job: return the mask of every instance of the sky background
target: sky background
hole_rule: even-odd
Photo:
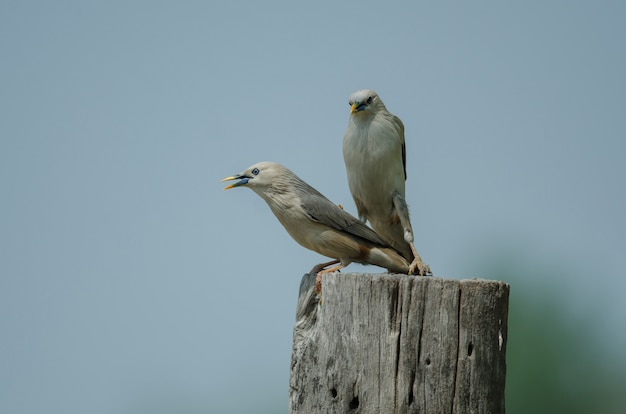
[[[573,321],[593,319],[579,334],[600,344],[605,361],[623,354],[626,277],[626,3],[617,1],[436,2],[160,2],[25,1],[0,3],[0,412],[13,413],[286,412],[292,331],[300,276],[325,258],[294,243],[258,196],[245,188],[225,192],[219,180],[259,161],[279,161],[353,215],[355,210],[347,184],[340,143],[349,118],[348,96],[357,89],[372,88],[405,124],[407,149],[407,195],[419,252],[436,276],[453,278],[488,277],[510,282],[512,295],[554,292],[554,302]],[[502,259],[524,271],[522,278],[486,269]],[[384,271],[352,264],[346,271]]]

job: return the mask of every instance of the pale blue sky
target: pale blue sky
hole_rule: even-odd
[[[278,407],[286,412],[291,338],[298,287],[302,274],[324,258],[293,243],[261,199],[246,188],[225,192],[219,180],[261,160],[280,162],[353,214],[340,145],[349,114],[348,97],[356,89],[373,88],[406,126],[408,170],[407,192],[420,253],[438,277],[486,277],[485,263],[510,256],[531,270],[524,280],[504,280],[524,284],[532,291],[562,285],[561,299],[573,318],[590,313],[604,316],[597,327],[614,351],[626,345],[623,326],[626,248],[626,5],[622,2],[529,1],[514,5],[497,2],[307,2],[22,2],[0,4],[0,359],[0,411],[13,413],[272,412]],[[562,271],[547,280],[542,268],[556,265]],[[347,271],[383,271],[353,264]]]

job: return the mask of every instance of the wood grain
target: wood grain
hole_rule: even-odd
[[[315,274],[305,274],[302,280],[296,313],[290,383],[290,413],[504,413],[505,361],[509,286],[502,282],[476,279],[461,280],[386,274],[335,273],[323,276],[323,303],[319,303],[313,287]]]

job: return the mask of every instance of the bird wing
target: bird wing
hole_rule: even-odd
[[[300,195],[301,203],[302,208],[310,219],[316,222],[327,225],[335,229],[359,238],[371,244],[382,247],[389,247],[380,236],[362,222],[340,208],[325,197],[316,191],[314,192],[308,191]]]
[[[402,152],[402,158],[404,173],[405,180],[407,179],[406,168],[406,149],[404,131],[404,126],[401,120],[397,116],[393,115],[393,124],[400,139]]]

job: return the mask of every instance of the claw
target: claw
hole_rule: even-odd
[[[322,282],[321,278],[323,274],[321,273],[323,272],[319,272],[316,277],[315,284],[315,289],[317,294],[320,295],[321,295],[322,287]]]
[[[417,268],[417,275],[421,276],[432,275],[432,271],[431,271],[429,266],[424,264],[415,247],[413,243],[409,243],[414,256],[412,263],[410,264],[408,274],[410,275],[414,274]]]
[[[409,268],[408,274],[410,275],[415,274],[419,276],[424,276],[431,275],[432,277],[432,272],[429,266],[425,264],[420,260],[416,257],[410,265]],[[415,272],[417,269],[417,273]]]
[[[315,286],[316,290],[317,293],[321,295],[322,289],[322,276],[328,273],[332,273],[340,271],[340,270],[345,267],[350,263],[342,263],[341,264],[339,260],[332,262],[333,264],[338,263],[340,263],[336,266],[334,266],[330,268],[322,270],[317,273]],[[325,264],[328,265],[330,264]]]

